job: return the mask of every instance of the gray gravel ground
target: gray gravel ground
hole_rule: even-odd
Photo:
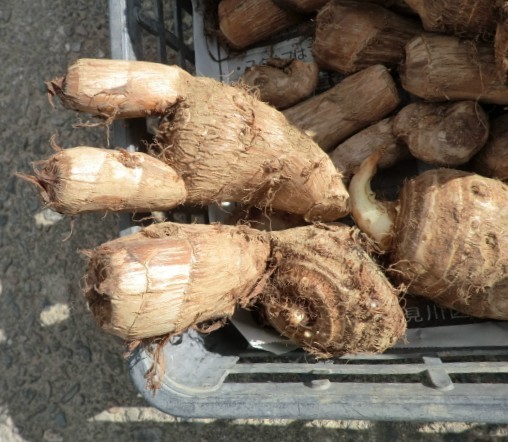
[[[209,420],[183,421],[150,409],[131,386],[122,356],[123,348],[120,342],[97,329],[80,294],[80,281],[85,262],[78,250],[93,247],[116,236],[116,216],[80,216],[73,223],[41,208],[32,187],[12,176],[16,171],[29,172],[31,162],[47,157],[51,152],[49,138],[56,133],[58,143],[65,147],[80,145],[105,145],[105,135],[102,129],[72,129],[76,115],[61,108],[51,109],[45,96],[44,81],[62,73],[68,64],[79,57],[107,57],[109,52],[107,2],[98,0],[53,1],[1,0],[0,5],[0,50],[2,61],[0,71],[1,188],[0,207],[0,441],[160,441],[167,440],[196,441],[237,440],[249,441],[416,440],[499,440],[508,438],[508,426],[464,424],[422,424],[333,421],[219,421]]]

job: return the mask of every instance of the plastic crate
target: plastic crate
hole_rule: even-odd
[[[508,346],[469,348],[392,349],[381,355],[344,357],[326,361],[317,361],[301,350],[278,356],[251,348],[232,324],[221,329],[206,336],[191,330],[164,347],[166,366],[162,387],[155,393],[147,389],[145,374],[152,364],[151,356],[141,348],[129,359],[129,368],[133,382],[148,403],[168,414],[185,417],[230,418],[355,419],[423,421],[463,421],[508,423]],[[167,62],[168,51],[172,51],[176,63],[193,72],[194,50],[183,43],[183,15],[192,15],[194,6],[190,0],[152,1],[150,14],[145,14],[139,0],[109,0],[112,57],[119,59],[142,59],[142,34],[150,33],[157,41],[159,62]],[[146,120],[131,120],[113,125],[113,141],[115,145],[136,149],[146,132]],[[208,222],[207,211],[189,209],[172,213],[173,220],[181,222]],[[121,235],[133,230],[129,216],[121,219]],[[174,29],[165,28],[164,14],[173,16]]]

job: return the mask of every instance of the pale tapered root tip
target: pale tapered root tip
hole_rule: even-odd
[[[389,250],[393,238],[394,222],[395,216],[391,208],[389,203],[384,203],[377,201],[374,193],[371,188],[371,180],[377,169],[377,164],[383,154],[380,150],[371,155],[363,161],[357,172],[353,177],[350,184],[349,189],[351,208],[351,214],[359,228],[372,239],[373,239],[382,252]]]

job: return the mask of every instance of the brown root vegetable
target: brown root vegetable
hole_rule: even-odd
[[[340,0],[333,0],[320,10],[316,18],[316,31],[313,46],[313,56],[320,68],[346,73],[353,73],[370,66],[378,64],[395,65],[403,59],[405,46],[408,41],[421,32],[418,22],[398,15],[380,6],[367,2]]]
[[[410,156],[409,151],[406,145],[398,140],[393,133],[393,117],[390,117],[368,127],[349,138],[338,146],[330,153],[330,157],[335,166],[343,175],[346,182],[348,182],[364,160],[376,151],[381,151],[382,155],[379,162],[379,167],[384,168],[390,167],[399,161],[404,159]]]
[[[502,17],[497,23],[494,43],[495,53],[495,57],[498,73],[503,83],[508,83],[508,3],[506,3]]]
[[[499,179],[503,181],[508,181],[508,114],[504,114],[492,120],[489,139],[486,145],[478,154],[474,159],[473,164],[474,169],[480,174],[489,177]]]
[[[419,14],[424,26],[425,30],[432,32],[453,34],[463,37],[488,37],[493,35],[495,30],[497,9],[495,0],[460,0],[456,1],[436,0],[405,0],[408,5]]]
[[[178,334],[198,323],[231,316],[237,304],[249,304],[254,289],[265,271],[270,249],[269,242],[264,233],[243,226],[239,227],[215,225],[188,225],[168,223],[154,224],[143,231],[105,243],[91,252],[86,277],[85,297],[99,326],[108,332],[128,340],[140,339],[168,334]]]
[[[269,0],[222,0],[218,5],[219,26],[222,33],[231,47],[235,49],[242,49],[267,38],[302,20],[300,16],[293,11],[279,7],[275,1]]]
[[[489,120],[487,115],[478,103],[471,101],[460,101],[462,102],[442,104],[413,103],[403,108],[394,119],[393,128],[394,135],[406,143],[413,156],[429,164],[441,166],[456,166],[468,162],[486,143],[489,132]]]
[[[399,14],[413,16],[417,15],[415,11],[411,8],[409,6],[404,0],[356,0],[362,2],[367,2],[382,6],[382,7],[390,9]]]
[[[310,352],[320,357],[326,357],[359,353],[375,353],[384,351],[404,335],[406,324],[404,315],[398,301],[397,293],[365,250],[365,245],[359,230],[343,225],[327,226],[308,226],[272,233],[272,255],[276,258],[275,270],[260,299],[266,319],[277,331]]]
[[[182,69],[156,63],[138,61],[130,62],[115,60],[93,59],[79,59],[69,67],[65,76],[54,79],[46,83],[50,96],[57,96],[66,108],[109,118],[133,118],[154,115],[163,115],[183,97],[193,77]]]
[[[308,14],[314,12],[318,10],[326,4],[330,0],[276,0],[278,5],[286,9],[293,10],[299,13]]]
[[[289,122],[301,129],[317,143],[323,150],[328,151],[355,133],[388,115],[399,105],[400,100],[396,86],[387,68],[381,65],[376,65],[363,70],[346,78],[341,82],[324,93],[310,98],[288,109],[283,112]]]
[[[462,40],[456,37],[433,34],[424,34],[410,41],[406,47],[406,57],[400,69],[402,84],[404,89],[422,98],[432,101],[465,100],[472,100],[503,105],[508,104],[508,88],[501,80],[497,72],[492,45],[468,40]]]
[[[35,176],[17,175],[35,184],[45,205],[55,211],[69,215],[95,211],[138,211],[167,210],[183,203],[187,193],[184,182],[171,167],[146,154],[87,147],[78,147],[61,150],[48,159],[34,164]]]
[[[149,75],[149,70],[144,62],[139,76],[136,70],[137,62],[113,60],[80,60],[76,66],[71,66],[70,70],[78,85],[89,81],[85,79],[92,76],[98,85],[118,84],[106,76],[117,74],[127,86],[132,76],[141,82],[140,76],[146,76],[146,83],[164,81],[180,78],[179,83],[160,89],[177,91],[170,106],[163,96],[160,100],[166,104],[166,112],[150,152],[174,168],[183,179],[187,189],[187,202],[195,204],[208,204],[212,202],[230,201],[277,209],[302,215],[308,220],[332,221],[344,216],[349,212],[347,192],[339,174],[326,154],[308,137],[288,122],[282,113],[260,101],[244,90],[223,84],[208,78],[194,78],[175,66],[166,66],[169,72],[182,72],[182,78],[175,74],[165,80],[159,76],[159,67],[154,63],[154,76]],[[125,109],[130,117],[134,109],[141,115],[151,113],[154,109],[142,109],[146,102],[137,100],[133,90],[127,93],[123,90],[125,94],[122,102],[119,90],[102,89],[103,99],[88,95],[80,96],[81,88],[64,88],[60,90],[66,103],[76,110],[83,110],[82,103],[87,103],[86,111],[97,115],[105,97],[112,96],[111,100],[116,102],[114,116],[121,118]],[[96,68],[101,62],[112,67],[97,70],[106,77],[98,76]],[[145,84],[145,89],[157,90],[157,86]],[[62,84],[70,84],[64,79]]]
[[[266,65],[258,65],[247,68],[245,72],[241,78],[241,82],[259,91],[259,99],[270,104],[278,109],[283,109],[292,106],[310,96],[316,88],[318,83],[319,69],[317,65],[313,62],[306,62],[293,59],[289,60],[275,59],[267,61]]]
[[[387,252],[390,272],[396,281],[405,284],[412,293],[431,299],[441,305],[472,316],[504,320],[508,319],[508,208],[508,186],[499,181],[466,172],[450,169],[436,169],[427,171],[403,185],[398,203],[389,205],[375,200],[370,190],[370,180],[376,169],[376,156],[367,158],[351,182],[350,189],[353,206],[353,216],[359,227],[377,242],[378,246]]]

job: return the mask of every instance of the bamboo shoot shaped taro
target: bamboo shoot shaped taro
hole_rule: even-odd
[[[90,258],[86,278],[85,298],[99,326],[108,332],[128,340],[147,338],[168,334],[178,334],[199,323],[231,316],[237,305],[247,305],[265,271],[270,249],[269,242],[264,233],[243,226],[239,227],[212,225],[186,225],[169,223],[153,224],[141,232],[126,236],[106,243],[89,253]]]
[[[496,0],[456,0],[452,1],[442,0],[404,0],[408,5],[419,14],[424,26],[425,30],[432,32],[452,34],[462,37],[489,37],[493,35],[495,31],[497,10],[496,4]]]
[[[349,76],[332,88],[323,93],[310,98],[282,112],[292,124],[301,129],[326,151],[333,149],[340,143],[355,133],[390,114],[399,104],[400,100],[396,86],[387,68],[381,65],[375,65]]]
[[[253,44],[266,39],[271,36],[303,20],[298,14],[293,11],[280,7],[277,1],[267,0],[223,0],[218,4],[219,26],[221,31],[229,45],[235,49],[243,49]]]
[[[285,9],[292,10],[299,13],[306,14],[310,14],[318,10],[326,4],[330,0],[277,0],[277,4],[278,4]]]
[[[320,68],[337,71],[343,73],[353,73],[373,65],[380,64],[394,66],[403,59],[405,44],[421,31],[419,23],[412,19],[400,16],[380,6],[368,2],[341,0],[335,0],[327,3],[319,12],[316,18],[316,33],[313,45],[313,52],[314,58]]]
[[[275,261],[275,270],[260,299],[266,319],[279,332],[308,351],[320,357],[337,356],[347,354],[383,352],[404,335],[406,324],[403,311],[399,304],[397,293],[379,268],[366,252],[364,239],[358,229],[336,224],[335,225],[302,227],[271,233],[272,255]]]
[[[164,115],[150,153],[171,166],[184,181],[187,192],[186,203],[207,204],[212,202],[231,201],[276,209],[302,215],[309,221],[332,221],[344,216],[349,212],[347,191],[342,183],[341,177],[326,154],[311,139],[289,123],[280,112],[241,89],[222,84],[212,79],[194,77],[177,67],[141,62],[82,59],[73,64],[65,77],[52,81],[49,86],[50,92],[59,96],[67,107],[107,118],[126,118],[150,115]]]
[[[308,62],[292,59],[288,60],[282,59],[272,59],[267,61],[265,65],[257,65],[247,68],[240,80],[245,84],[258,90],[260,100],[266,102],[279,109],[283,109],[292,106],[310,96],[316,88],[318,83],[319,69],[317,65],[313,62]]]
[[[146,154],[137,152],[131,153],[124,150],[119,151],[82,146],[61,150],[47,160],[34,163],[34,176],[17,174],[22,178],[36,185],[42,200],[47,207],[55,211],[69,215],[98,211],[124,211],[143,212],[168,210],[181,204],[185,201],[187,194],[184,181],[170,166]]]
[[[406,47],[406,57],[400,68],[400,74],[403,88],[415,95],[430,101],[447,101],[470,100],[503,105],[508,105],[508,88],[498,74],[494,54],[494,49],[491,44],[470,40],[463,40],[456,37],[434,34],[425,34],[411,40]]]
[[[373,239],[387,253],[391,274],[396,281],[406,284],[410,292],[433,300],[439,304],[472,316],[504,320],[508,320],[508,196],[508,186],[499,181],[487,178],[471,173],[450,169],[429,170],[404,184],[398,203],[384,203],[376,200],[370,188],[370,181],[376,169],[377,154],[366,159],[351,182],[350,189],[353,206],[352,213],[357,225]]]
[[[494,43],[495,53],[495,59],[499,77],[504,84],[508,83],[508,1],[504,1],[501,9],[500,16],[497,23]]]

